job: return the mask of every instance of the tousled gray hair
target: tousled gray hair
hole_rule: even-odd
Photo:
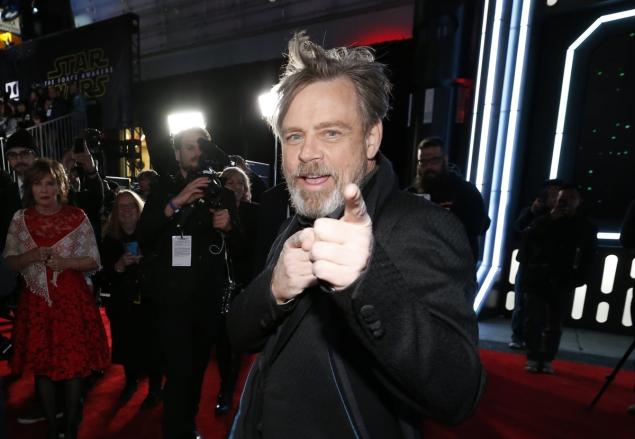
[[[358,47],[350,48],[340,47],[327,50],[310,40],[307,34],[303,31],[295,34],[289,42],[286,67],[277,86],[277,91],[279,98],[276,109],[269,122],[276,135],[280,136],[282,122],[292,101],[300,90],[313,83],[341,78],[348,78],[353,84],[357,93],[364,133],[367,133],[370,128],[385,117],[389,109],[389,103],[392,86],[387,76],[385,65],[375,61],[374,50],[368,47]]]

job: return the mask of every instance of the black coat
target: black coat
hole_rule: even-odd
[[[446,172],[435,185],[428,190],[432,202],[444,206],[451,212],[457,216],[465,228],[472,252],[475,261],[479,259],[479,236],[484,235],[488,229],[491,221],[486,212],[482,196],[476,187],[471,183],[451,172]],[[408,192],[415,192],[415,187],[409,187]]]
[[[12,181],[9,175],[3,171],[0,171],[0,252],[3,251],[9,226],[16,211],[22,208],[22,204],[17,183]]]
[[[142,304],[141,295],[141,281],[139,265],[135,264],[126,267],[123,273],[116,272],[114,268],[115,264],[126,251],[126,243],[136,241],[136,235],[123,235],[119,240],[109,235],[105,235],[101,248],[101,259],[103,268],[101,273],[102,285],[102,292],[107,294],[105,301],[106,311],[110,321],[112,344],[112,362],[120,364],[142,364],[143,356],[146,352],[145,348],[150,342],[148,334],[151,330],[151,322],[144,318],[144,314],[141,309]]]
[[[484,377],[476,345],[478,336],[475,314],[466,299],[475,287],[474,266],[463,227],[451,214],[425,200],[398,190],[391,164],[380,155],[379,168],[362,190],[373,223],[374,241],[369,266],[358,280],[344,291],[330,294],[316,287],[307,290],[295,300],[285,305],[276,305],[270,289],[272,272],[285,240],[301,227],[301,219],[295,215],[276,241],[266,268],[233,303],[228,321],[230,338],[238,350],[262,352],[249,377],[231,439],[256,438],[399,438],[417,434],[421,417],[429,417],[443,422],[456,423],[466,418],[473,410],[482,390]]]
[[[523,232],[522,241],[517,258],[523,267],[520,285],[523,291],[529,294],[548,295],[555,293],[567,294],[576,287],[584,284],[587,280],[597,244],[597,227],[579,213],[570,218],[553,219],[550,215],[544,215],[538,218],[527,228]]]
[[[185,180],[179,176],[175,178],[162,176],[158,185],[154,186],[146,203],[137,228],[137,235],[143,256],[142,265],[144,294],[157,303],[169,306],[173,304],[198,303],[213,307],[210,311],[210,315],[216,315],[216,308],[220,309],[220,291],[226,280],[226,268],[223,255],[213,251],[222,248],[223,239],[221,233],[212,227],[212,217],[208,207],[199,203],[184,208],[170,218],[165,217],[164,210],[169,200],[179,194],[186,184]],[[191,267],[172,267],[172,236],[192,236]],[[221,193],[223,204],[229,210],[234,229],[224,238],[229,241],[230,249],[241,245],[230,241],[240,239],[240,232],[234,194],[230,191],[222,188]]]

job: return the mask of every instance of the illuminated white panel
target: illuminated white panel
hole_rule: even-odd
[[[582,318],[584,309],[587,288],[586,284],[575,289],[574,298],[572,307],[571,316],[574,320],[578,320]]]
[[[476,186],[479,191],[483,192],[483,188],[485,176],[485,170],[489,148],[490,123],[492,114],[494,99],[494,90],[496,83],[496,73],[498,65],[498,58],[500,50],[500,37],[502,21],[502,16],[504,0],[497,0],[495,6],[495,12],[493,26],[492,40],[491,44],[488,69],[483,112],[483,120],[481,126],[481,134],[477,167]]]
[[[513,291],[509,291],[506,296],[505,306],[507,310],[511,311],[514,309],[515,305],[515,292]]]
[[[481,79],[483,58],[486,36],[487,24],[488,20],[489,0],[485,0],[483,19],[481,34],[478,63],[475,90],[474,105],[472,121],[467,165],[466,180],[470,181],[474,148],[474,144],[475,138],[477,117],[478,113],[479,97],[481,85]]]
[[[597,233],[597,239],[602,240],[619,240],[620,238],[620,233],[612,232],[601,232]]]
[[[635,9],[630,9],[622,12],[601,16],[572,43],[567,50],[566,54],[561,91],[561,95],[555,134],[550,174],[551,179],[557,178],[565,122],[569,95],[570,84],[575,52],[576,49],[594,32],[604,23],[630,18],[635,16]]]
[[[601,284],[601,292],[605,294],[610,294],[613,290],[618,259],[616,255],[608,255],[605,259],[603,274]]]
[[[630,275],[632,279],[635,279],[635,259],[633,259],[631,267]]]
[[[517,262],[516,257],[518,253],[518,249],[517,249],[512,252],[510,268],[509,281],[510,284],[514,285],[515,283],[516,278],[519,265],[518,260]]]
[[[627,327],[631,327],[633,325],[631,311],[630,313],[633,296],[633,288],[631,288],[627,291],[622,321],[623,326]]]
[[[608,303],[606,302],[602,302],[598,304],[596,315],[596,321],[599,323],[604,323],[608,320],[608,316],[610,307]]]

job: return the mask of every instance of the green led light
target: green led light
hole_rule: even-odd
[[[592,132],[592,133],[596,134],[594,133],[597,133],[598,130],[597,129],[593,129]]]
[[[610,136],[612,137],[609,139],[614,140],[616,139],[616,136]]]
[[[626,129],[630,129],[631,125],[629,124],[628,124],[623,127]]]
[[[587,186],[587,191],[591,191],[592,189],[593,188],[589,186],[588,188]]]
[[[620,125],[620,123],[618,122],[614,125],[617,127],[621,126]]]
[[[635,37],[635,31],[634,33],[630,33],[629,36],[631,37]]]
[[[624,72],[620,72],[619,75],[619,77],[624,77],[625,75],[625,73]]]
[[[594,172],[591,168],[588,172],[589,175],[590,173],[590,175],[594,173]]]
[[[598,70],[597,72],[597,76],[601,76],[603,75],[603,71],[602,70]]]

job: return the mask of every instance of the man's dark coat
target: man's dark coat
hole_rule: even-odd
[[[474,264],[463,227],[453,215],[425,200],[399,190],[391,165],[383,156],[379,156],[377,170],[363,187],[364,198],[373,223],[374,243],[368,267],[359,279],[344,291],[330,293],[319,287],[308,288],[295,301],[277,306],[270,289],[273,269],[286,239],[302,227],[304,220],[295,215],[274,244],[266,268],[232,304],[228,326],[231,340],[239,350],[262,351],[250,374],[230,437],[234,439],[273,438],[386,438],[417,437],[421,417],[428,417],[444,422],[457,423],[469,416],[480,396],[484,379],[476,345],[478,337],[475,314],[466,299],[474,287]]]

